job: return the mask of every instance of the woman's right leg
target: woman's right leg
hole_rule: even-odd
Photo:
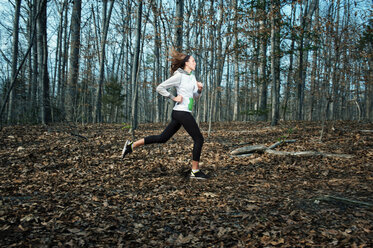
[[[145,142],[144,138],[141,139],[133,143],[133,148],[140,147],[138,146],[143,146]]]
[[[169,124],[165,129],[160,135],[156,135],[145,137],[143,143],[144,145],[156,143],[164,143],[166,142],[180,129],[181,125],[180,123],[173,118]],[[141,140],[140,141],[139,139],[138,144],[141,145]]]
[[[122,151],[122,158],[124,158],[127,154],[132,153],[134,148],[145,145],[155,143],[164,143],[170,139],[180,128],[181,124],[173,118],[172,119],[170,123],[163,132],[159,135],[149,136],[141,139],[134,142],[127,140]]]

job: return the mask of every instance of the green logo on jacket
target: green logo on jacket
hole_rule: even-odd
[[[191,112],[193,109],[194,98],[189,98],[189,101],[188,108]]]

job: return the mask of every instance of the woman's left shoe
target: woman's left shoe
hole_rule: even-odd
[[[194,174],[192,170],[190,177],[192,179],[200,179],[204,180],[209,178],[207,175],[200,170],[199,171],[195,173]]]

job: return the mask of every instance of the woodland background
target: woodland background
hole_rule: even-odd
[[[167,121],[173,104],[155,93],[155,86],[170,76],[168,54],[172,47],[194,56],[197,62],[196,76],[205,86],[204,93],[195,110],[198,120],[203,122],[226,121],[269,120],[275,126],[279,120],[373,120],[372,53],[372,3],[368,0],[239,0],[221,1],[181,0],[176,1],[148,0],[104,1],[58,0],[2,0],[0,12],[0,84],[1,124],[45,123],[67,121],[82,123],[126,123],[135,130],[139,123]]]
[[[371,247],[373,238],[373,182],[373,145],[372,2],[368,0],[180,0],[176,1],[148,0],[99,1],[87,0],[0,0],[0,247],[336,247]],[[172,47],[194,56],[197,62],[196,78],[204,83],[204,92],[193,111],[205,139],[200,166],[211,178],[204,182],[189,180],[192,140],[183,128],[165,144],[141,147],[124,159],[120,155],[125,140],[160,133],[170,117],[172,103],[155,93],[155,86],[170,76],[168,53]],[[249,154],[235,155],[230,152],[247,146],[271,148]]]

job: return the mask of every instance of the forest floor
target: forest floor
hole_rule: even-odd
[[[25,126],[5,127],[0,133],[0,247],[222,247],[314,247],[324,246],[373,247],[373,134],[362,130],[373,130],[373,123],[341,122],[329,123],[325,131],[323,141],[319,142],[321,123],[307,122],[282,122],[276,127],[270,127],[268,123],[213,123],[211,135],[207,137],[208,124],[202,124],[201,129],[205,139],[200,167],[212,177],[207,181],[191,180],[187,178],[193,141],[182,128],[167,144],[144,146],[124,159],[120,157],[122,146],[130,136],[123,125],[115,124],[89,125],[72,128],[67,126]],[[283,151],[313,151],[352,155],[354,158],[336,158],[320,156],[282,156],[264,153],[259,153],[246,157],[233,157],[229,152],[245,145],[271,145],[281,139],[296,139],[295,143],[284,144],[275,149]],[[143,124],[137,131],[137,138],[160,133],[167,124]],[[87,138],[79,137],[70,133],[78,134]]]

